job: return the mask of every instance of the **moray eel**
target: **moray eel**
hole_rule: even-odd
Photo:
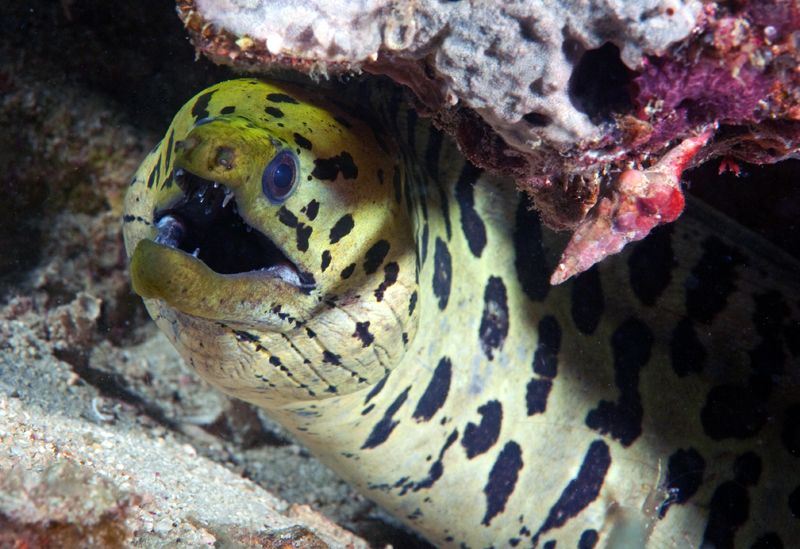
[[[264,408],[337,473],[439,547],[687,547],[783,547],[800,541],[800,335],[797,262],[704,209],[660,230],[625,253],[557,288],[547,284],[560,244],[539,222],[511,182],[485,173],[464,161],[451,141],[404,107],[395,92],[378,99],[354,92],[347,104],[301,88],[249,79],[224,82],[203,91],[181,108],[160,144],[145,159],[127,191],[124,233],[133,284],[155,320],[192,368],[222,391]]]

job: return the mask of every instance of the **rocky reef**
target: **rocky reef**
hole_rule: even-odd
[[[197,49],[217,62],[257,72],[286,67],[320,77],[362,72],[386,75],[409,88],[417,109],[458,140],[464,154],[480,167],[511,176],[532,198],[545,223],[552,228],[576,230],[584,237],[591,232],[593,245],[569,246],[552,281],[558,283],[633,240],[642,238],[657,224],[673,221],[682,211],[682,198],[669,198],[649,184],[624,185],[622,174],[635,169],[647,183],[652,169],[675,147],[693,150],[673,175],[672,188],[681,194],[681,171],[719,157],[768,164],[796,156],[800,139],[800,51],[800,7],[794,0],[743,0],[724,2],[685,0],[607,0],[547,2],[539,0],[478,4],[467,2],[389,2],[375,0],[353,4],[317,0],[300,4],[262,0],[177,0],[179,13]],[[631,232],[630,215],[641,218]]]

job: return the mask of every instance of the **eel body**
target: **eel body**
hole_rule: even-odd
[[[405,109],[395,94],[367,104],[355,93],[347,106],[306,89],[249,79],[219,83],[188,101],[134,177],[126,198],[124,233],[134,289],[144,297],[148,310],[191,367],[223,391],[264,408],[336,472],[439,547],[788,547],[800,542],[800,340],[797,263],[704,210],[661,229],[631,249],[557,288],[547,283],[562,241],[545,231],[511,182],[493,177],[466,163],[450,140]]]

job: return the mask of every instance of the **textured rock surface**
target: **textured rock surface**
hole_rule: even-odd
[[[366,543],[312,512],[294,509],[250,481],[199,455],[192,445],[182,443],[166,431],[160,436],[114,422],[107,426],[46,412],[19,399],[1,395],[0,400],[0,547],[22,541],[32,547],[60,546],[109,547],[200,547],[262,539],[265,547],[303,547],[319,549],[327,547],[366,547]],[[4,335],[14,337],[14,327],[7,327]],[[48,368],[58,369],[57,363],[49,362]]]
[[[302,3],[249,0],[197,0],[197,9],[209,21],[239,35],[265,41],[270,53],[356,68],[374,63],[384,54],[415,60],[424,60],[439,86],[438,92],[450,105],[460,102],[477,111],[508,144],[525,152],[537,146],[542,139],[568,149],[574,142],[599,138],[602,132],[570,94],[569,82],[582,51],[597,48],[608,41],[618,45],[624,62],[634,68],[641,63],[643,54],[662,53],[669,44],[685,38],[694,26],[702,4],[696,0],[611,0],[547,2],[542,0],[523,2],[388,2],[377,0],[358,2],[329,2],[320,0]]]

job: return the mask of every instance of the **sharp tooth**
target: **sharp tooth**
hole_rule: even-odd
[[[224,209],[234,196],[232,191],[228,189],[226,189],[225,197],[224,198],[222,204],[222,209],[223,207]]]
[[[296,286],[301,286],[301,281],[293,268],[285,264],[278,264],[267,268],[266,271],[272,275],[285,281]]]
[[[215,182],[213,184],[213,188],[215,189],[219,188],[219,183]]]
[[[199,257],[200,249],[201,248],[196,248],[192,254],[193,257],[197,258]]]

